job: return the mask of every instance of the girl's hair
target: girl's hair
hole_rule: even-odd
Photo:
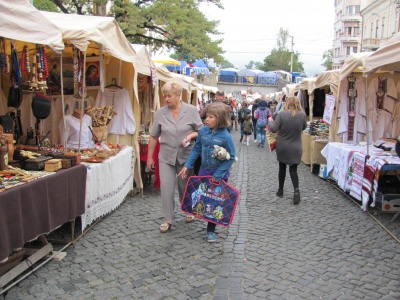
[[[241,102],[242,107],[248,107],[249,103],[245,100]]]
[[[287,110],[291,111],[292,118],[293,117],[295,116],[297,112],[301,112],[303,111],[302,108],[300,101],[296,96],[289,96],[291,97],[287,97],[283,107],[283,110]]]
[[[182,87],[180,83],[178,81],[174,80],[169,80],[171,81],[168,81],[163,85],[162,90],[163,94],[167,93],[165,92],[170,92],[176,95],[181,95],[182,93]]]
[[[252,120],[252,115],[251,114],[247,114],[246,117],[246,121],[250,120],[251,118]]]
[[[231,124],[231,120],[230,116],[228,112],[227,105],[220,102],[216,102],[209,104],[205,109],[205,115],[210,114],[211,114],[215,116],[217,120],[217,128],[225,128],[230,126]]]

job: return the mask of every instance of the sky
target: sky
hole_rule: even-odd
[[[277,47],[277,37],[280,27],[288,31],[290,36],[293,36],[293,51],[301,54],[299,58],[303,65],[307,76],[313,76],[326,69],[321,65],[324,61],[322,57],[324,52],[332,48],[333,43],[335,11],[334,0],[221,0],[224,9],[218,9],[215,5],[205,2],[200,5],[200,9],[209,20],[221,20],[218,29],[222,34],[212,39],[223,38],[222,48],[226,52],[222,55],[237,68],[243,69],[250,61],[263,62],[264,58],[269,55],[272,49]],[[291,49],[291,41],[289,37],[288,46]]]

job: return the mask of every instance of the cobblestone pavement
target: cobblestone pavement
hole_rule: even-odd
[[[166,234],[159,233],[159,225],[162,220],[159,207],[159,192],[147,188],[143,198],[138,195],[128,199],[115,211],[100,221],[73,247],[67,248],[67,255],[63,260],[50,262],[9,290],[4,299],[231,299],[400,299],[400,220],[390,223],[391,214],[363,213],[358,205],[328,182],[311,173],[309,166],[299,165],[300,186],[302,199],[299,205],[293,205],[291,181],[288,175],[283,198],[276,198],[278,165],[275,155],[266,148],[257,148],[253,141],[247,146],[239,143],[239,133],[233,130],[239,161],[234,165],[230,182],[241,191],[241,197],[233,223],[228,229],[217,227],[218,243],[208,244],[206,238],[205,223],[198,220],[186,225],[183,212],[177,211],[178,223]]]

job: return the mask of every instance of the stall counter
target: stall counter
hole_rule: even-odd
[[[35,239],[40,235],[50,232],[67,222],[73,220],[84,213],[85,207],[85,187],[87,168],[81,164],[32,181],[10,189],[0,193],[0,261],[6,258],[13,249],[20,248],[27,242]]]
[[[134,169],[134,152],[133,148],[129,146],[125,146],[117,155],[109,158],[101,163],[83,163],[87,168],[85,206],[85,210],[82,216],[82,232],[88,226],[101,217],[106,215],[116,209],[123,201],[128,194],[133,189]]]

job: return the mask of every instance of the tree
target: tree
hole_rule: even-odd
[[[57,6],[50,0],[34,0],[33,3],[33,4],[38,10],[54,12],[58,12],[59,10]]]
[[[270,55],[266,56],[264,60],[264,64],[259,68],[265,71],[283,70],[289,72],[290,72],[291,52],[287,46],[289,35],[289,31],[282,28],[281,27],[277,36],[277,48],[273,48]],[[304,70],[303,63],[299,61],[299,52],[293,52],[293,65],[292,70],[294,71],[303,72]]]
[[[263,63],[261,62],[255,62],[251,60],[248,65],[245,65],[245,68],[248,69],[252,69],[253,67],[257,69],[261,69],[259,68],[262,67]]]
[[[174,51],[179,56],[183,57],[188,54],[197,59],[203,59],[206,61],[213,58],[216,63],[222,63],[223,59],[222,55],[224,52],[220,46],[222,39],[213,40],[210,36],[221,34],[217,29],[219,21],[209,20],[204,15],[199,9],[199,4],[206,1],[222,9],[221,0],[113,0],[109,14],[116,19],[128,40],[132,43],[151,45],[152,51],[164,48]],[[93,14],[93,3],[107,2],[107,0],[93,0],[89,1],[81,0],[50,0],[64,13]]]
[[[323,54],[323,58],[324,62],[320,65],[323,66],[327,69],[325,70],[332,70],[333,62],[333,49],[328,49],[330,50],[326,50]]]
[[[222,69],[230,68],[234,68],[234,65],[230,62],[227,60],[225,58],[220,67]]]

